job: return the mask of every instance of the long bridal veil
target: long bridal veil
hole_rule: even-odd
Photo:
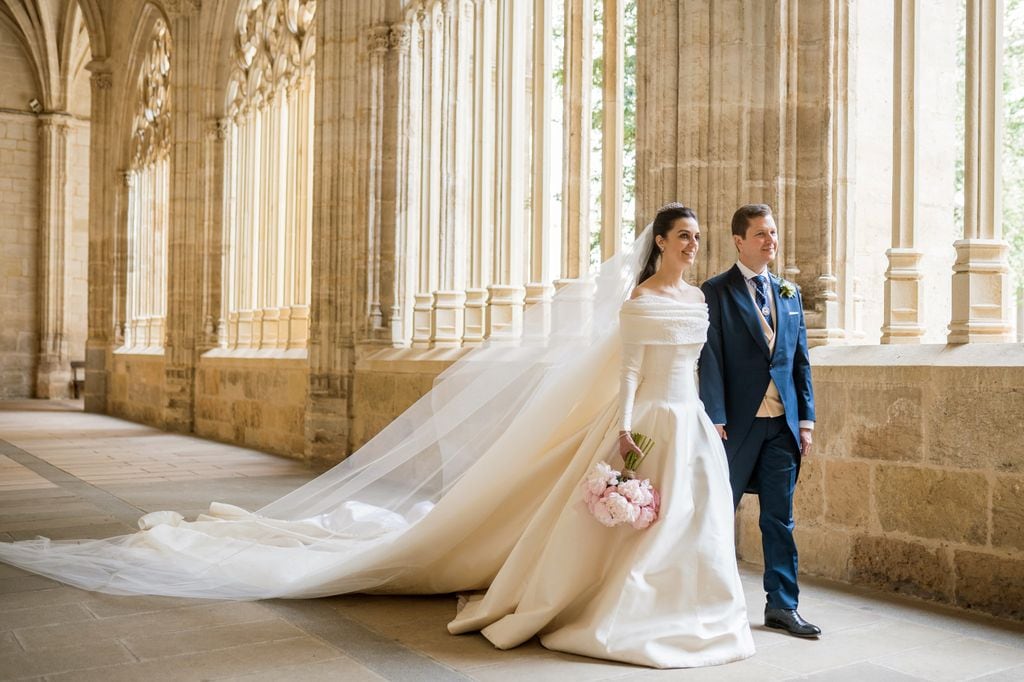
[[[212,504],[209,513],[189,523],[170,511],[144,515],[138,533],[100,540],[54,541],[43,539],[0,544],[0,560],[78,587],[116,594],[144,594],[231,599],[316,596],[334,593],[371,590],[387,584],[415,552],[401,550],[411,530],[429,518],[436,505],[476,463],[497,447],[515,453],[517,443],[536,442],[536,409],[550,404],[552,391],[560,394],[560,409],[568,419],[577,407],[565,382],[575,382],[577,402],[584,405],[586,388],[577,378],[618,352],[618,310],[631,291],[651,249],[652,231],[649,225],[629,248],[602,264],[596,277],[565,283],[547,304],[533,305],[524,312],[523,336],[514,342],[491,340],[471,350],[436,378],[433,389],[351,456],[326,473],[253,513],[228,505]]]

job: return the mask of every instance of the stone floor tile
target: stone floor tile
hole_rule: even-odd
[[[274,618],[267,620],[197,629],[180,632],[166,632],[157,634],[143,633],[123,638],[119,640],[140,660],[160,658],[176,654],[193,653],[218,649],[224,649],[251,643],[268,642],[306,636],[303,631],[281,619]]]
[[[956,637],[941,630],[904,622],[886,620],[882,622],[842,631],[815,640],[790,637],[786,644],[765,649],[758,655],[759,661],[801,674],[808,674],[905,651],[919,647],[934,645]]]
[[[59,586],[59,583],[44,577],[30,574],[23,574],[4,578],[0,578],[0,594],[41,590]]]
[[[525,679],[534,682],[566,682],[566,680],[585,680],[590,681],[623,679],[638,672],[637,666],[593,659],[554,652],[545,652],[537,655],[517,656],[514,649],[502,653],[509,655],[509,662],[485,667],[478,667],[466,672],[468,676],[480,682],[520,682]]]
[[[861,662],[853,664],[826,670],[807,676],[801,679],[818,682],[928,682],[928,678],[917,677],[871,663]]]
[[[217,604],[221,602],[210,600],[156,596],[126,596],[80,591],[83,606],[98,618],[106,618],[117,616],[155,612],[181,608]]]
[[[341,658],[338,651],[318,641],[304,637],[274,642],[250,644],[233,648],[175,656],[154,660],[105,666],[100,668],[49,676],[49,682],[157,682],[211,680],[241,675],[284,666],[314,663]]]
[[[892,655],[873,658],[871,662],[902,672],[937,682],[969,679],[1024,665],[1024,651],[995,644],[972,638],[958,638],[943,642],[940,647],[923,647]]]
[[[106,514],[97,513],[82,515],[72,514],[67,514],[44,520],[30,519],[17,521],[0,519],[0,530],[19,535],[28,533],[33,536],[40,535],[51,537],[53,533],[61,529],[70,528],[80,528],[85,525],[92,526],[104,526],[118,523],[118,520]]]
[[[699,668],[664,670],[646,670],[620,678],[622,682],[687,682],[780,682],[786,680],[799,679],[803,676],[758,661],[756,655],[754,657],[724,665]]]
[[[243,602],[219,603],[155,612],[112,617],[97,620],[86,629],[72,624],[63,624],[15,630],[17,637],[27,651],[43,650],[58,646],[79,645],[102,642],[114,638],[128,637],[138,633],[149,633],[155,635],[224,625],[237,624],[267,619],[268,613],[260,604]]]
[[[426,621],[435,624],[440,623],[445,625],[456,616],[457,597],[450,595],[415,597],[397,596],[345,595],[330,598],[325,602],[340,613],[357,620],[373,629],[394,627],[395,623],[394,613],[400,609],[403,614],[402,622],[410,624]]]
[[[427,627],[422,623],[409,628],[393,629],[386,633],[407,647],[456,670],[466,672],[478,668],[495,665],[506,665],[548,653],[534,640],[514,649],[505,651],[495,648],[493,644],[480,634],[475,633],[453,636],[437,624]]]
[[[82,646],[71,646],[54,648],[42,655],[38,652],[27,651],[0,655],[0,672],[4,679],[14,679],[35,676],[44,676],[63,673],[77,674],[78,671],[135,660],[123,646],[115,642],[103,642]]]
[[[137,528],[121,522],[114,522],[105,524],[93,525],[76,525],[63,527],[15,531],[8,533],[16,540],[30,540],[41,536],[54,540],[99,539],[121,535],[138,530]]]
[[[218,678],[228,682],[281,682],[285,680],[294,680],[304,682],[373,682],[386,680],[348,657],[336,659],[314,663],[271,668],[263,671],[224,678]]]
[[[94,616],[80,604],[72,603],[47,606],[41,606],[5,611],[0,616],[0,631],[47,625],[66,623],[78,623],[95,620]]]
[[[1019,682],[1024,679],[1024,666],[1019,666],[976,678],[971,682]]]
[[[18,653],[22,653],[24,651],[18,642],[13,633],[9,631],[0,632],[0,657],[7,655]]]
[[[20,576],[31,575],[30,573],[14,566],[6,564],[0,563],[0,578],[4,578]]]
[[[57,584],[58,586],[47,589],[8,593],[0,596],[0,619],[5,611],[12,610],[48,606],[56,604],[66,604],[84,601],[86,593],[78,589]]]

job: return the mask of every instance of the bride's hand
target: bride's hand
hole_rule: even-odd
[[[619,453],[624,462],[627,455],[632,452],[642,455],[642,452],[633,440],[630,432],[620,432],[619,437]]]

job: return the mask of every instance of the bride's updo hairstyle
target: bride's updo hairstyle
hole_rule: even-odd
[[[694,210],[677,202],[672,202],[660,208],[657,212],[652,225],[652,240],[651,249],[645,264],[639,276],[637,284],[641,283],[650,277],[656,272],[661,253],[656,240],[658,236],[665,237],[678,219],[688,218],[697,221],[697,216]]]

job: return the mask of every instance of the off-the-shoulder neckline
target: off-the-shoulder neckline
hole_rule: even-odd
[[[706,302],[692,302],[682,301],[671,297],[650,293],[643,293],[638,296],[627,300],[631,302],[646,298],[652,298],[667,301],[679,305],[687,306],[706,307]]]

